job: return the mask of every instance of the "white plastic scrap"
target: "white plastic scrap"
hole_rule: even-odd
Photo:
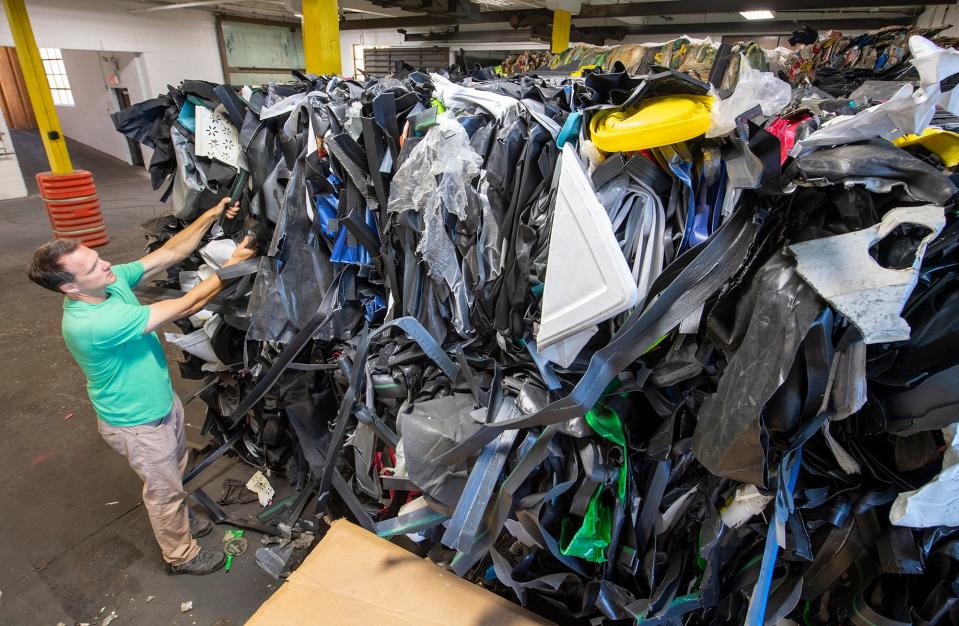
[[[941,93],[941,81],[959,72],[959,51],[952,48],[940,48],[931,41],[923,37],[914,35],[909,38],[909,44],[911,55],[911,62],[916,68],[920,77],[920,87],[936,89],[936,98],[939,105],[955,115],[959,115],[959,102],[955,97],[955,88],[947,93]]]
[[[945,224],[944,208],[933,205],[925,206],[896,208],[888,212],[880,223],[869,228],[853,232],[790,245],[789,250],[796,256],[798,273],[824,298],[853,322],[861,332],[866,344],[908,340],[911,328],[899,315],[918,280],[918,270],[927,246],[941,231]],[[870,246],[882,239],[899,226],[906,224],[924,225],[932,232],[920,242],[911,268],[897,270],[885,268],[876,263],[869,254]]]
[[[268,106],[263,107],[260,112],[260,119],[263,120],[282,115],[292,111],[305,100],[309,94],[303,93],[296,93],[280,100]]]
[[[193,609],[193,600],[181,603],[180,607],[181,613],[184,613],[189,611]]]
[[[943,457],[942,471],[928,483],[917,490],[900,493],[892,505],[889,516],[890,521],[893,525],[917,528],[926,528],[940,526],[959,526],[959,435],[959,423],[955,423],[943,429],[944,436],[948,444]]]
[[[655,531],[657,535],[668,532],[685,508],[689,499],[698,492],[698,485],[694,485],[685,493],[669,506],[655,522]]]
[[[636,305],[638,298],[637,285],[613,232],[609,216],[600,203],[572,146],[568,143],[564,146],[558,165],[555,206],[550,235],[551,242],[544,284],[541,321],[536,338],[537,348],[541,351],[559,342],[594,328],[597,323],[608,319]]]
[[[445,280],[449,288],[455,291],[463,280],[456,257],[456,251],[445,225],[445,212],[464,221],[467,217],[467,187],[480,171],[482,159],[469,144],[469,138],[463,126],[446,113],[437,118],[437,123],[413,149],[391,182],[388,210],[392,212],[416,211],[421,214],[424,230],[416,249],[427,265],[430,276],[437,280]],[[454,324],[463,324],[460,320],[454,319]]]
[[[477,106],[485,109],[498,118],[502,116],[511,109],[516,109],[520,103],[517,99],[496,93],[458,85],[437,74],[429,74],[438,98],[447,108]],[[450,152],[451,155],[456,153]]]
[[[825,439],[829,447],[841,469],[847,474],[859,474],[861,469],[859,464],[832,435],[830,429],[831,422],[828,421],[822,425],[822,431]]]
[[[105,617],[101,623],[101,626],[107,626],[115,620],[118,616],[117,611],[111,611],[111,613]]]
[[[813,147],[845,144],[875,138],[894,139],[907,134],[921,134],[931,121],[937,104],[941,99],[943,105],[950,105],[949,94],[942,94],[940,81],[959,71],[959,51],[941,48],[921,36],[910,36],[909,43],[911,57],[910,61],[916,68],[920,76],[920,88],[914,91],[909,85],[903,87],[887,101],[864,110],[853,116],[842,116],[812,133],[793,148],[791,155],[796,156]]]
[[[246,487],[258,495],[258,500],[261,506],[265,507],[269,505],[273,497],[275,492],[273,488],[266,477],[261,471],[256,471],[246,484]]]
[[[199,249],[199,253],[205,262],[214,269],[218,269],[222,268],[237,246],[236,242],[228,238],[211,240],[209,243]],[[199,278],[206,278],[204,275]]]
[[[564,368],[569,367],[594,334],[599,330],[599,326],[593,325],[567,338],[552,344],[538,351],[542,357]]]
[[[195,151],[196,155],[218,160],[233,167],[237,167],[240,157],[240,145],[238,131],[225,114],[222,105],[211,111],[204,106],[196,106],[196,116]]]
[[[732,529],[739,527],[754,516],[760,514],[774,497],[761,494],[755,485],[749,484],[737,488],[733,501],[721,510],[721,519],[726,526]]]
[[[206,361],[202,367],[202,371],[223,371],[230,369],[219,360],[213,348],[211,340],[215,331],[222,322],[221,316],[211,316],[202,328],[185,335],[177,333],[164,333],[165,340],[190,354]]]
[[[723,101],[714,96],[714,101],[711,111],[711,124],[706,133],[706,137],[717,137],[735,130],[737,117],[754,107],[759,102],[764,117],[777,114],[789,104],[791,97],[791,85],[777,78],[772,72],[764,72],[751,68],[744,55],[740,55],[741,59],[738,81],[733,93]]]
[[[201,280],[197,271],[181,271],[178,274],[178,283],[179,281],[181,291],[187,292],[196,286]]]

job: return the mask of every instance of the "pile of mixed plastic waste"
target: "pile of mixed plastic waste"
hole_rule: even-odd
[[[316,500],[301,519],[342,515],[560,623],[640,621],[646,624],[953,624],[959,621],[959,271],[959,231],[955,202],[959,120],[944,85],[959,71],[959,53],[914,36],[909,44],[919,80],[864,108],[810,88],[796,89],[742,60],[734,91],[721,100],[710,85],[675,70],[653,67],[645,75],[593,72],[581,79],[532,77],[460,82],[418,72],[365,82],[301,74],[296,82],[243,89],[194,81],[114,115],[117,129],[153,149],[150,174],[174,213],[146,225],[151,246],[158,245],[222,196],[239,198],[242,211],[152,293],[172,295],[217,270],[232,286],[169,338],[187,352],[183,375],[206,380],[207,432],[256,466],[280,469]],[[220,270],[233,245],[248,232],[258,238],[259,259]]]
[[[921,28],[909,26],[890,26],[880,30],[856,35],[847,35],[832,30],[819,39],[815,30],[798,31],[790,41],[807,44],[791,48],[765,49],[752,40],[734,44],[714,42],[710,39],[678,38],[662,43],[626,44],[611,46],[576,45],[554,56],[541,65],[531,67],[528,71],[571,73],[597,67],[611,73],[619,62],[624,70],[632,74],[647,73],[653,64],[677,70],[714,85],[720,95],[724,97],[735,87],[739,74],[740,60],[744,59],[752,68],[773,73],[795,86],[811,84],[835,97],[846,97],[866,81],[919,80],[913,67],[909,62],[908,37],[915,35],[933,38],[940,47],[956,47],[959,42],[955,37],[936,37],[947,27]]]

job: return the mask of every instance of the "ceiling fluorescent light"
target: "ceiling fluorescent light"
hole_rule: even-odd
[[[740,14],[747,20],[762,20],[773,19],[775,16],[773,12],[769,10],[751,10],[749,11],[741,11]]]

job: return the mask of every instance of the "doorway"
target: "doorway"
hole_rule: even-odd
[[[140,144],[126,136],[126,140],[130,156],[131,164],[137,166],[144,166],[144,160]],[[114,97],[119,110],[123,110],[131,106],[131,100],[129,94],[128,89],[124,87],[112,87],[111,91]]]
[[[37,129],[37,124],[18,58],[14,47],[0,47],[0,106],[9,129]]]

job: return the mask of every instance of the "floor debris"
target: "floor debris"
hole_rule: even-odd
[[[254,473],[246,484],[247,489],[257,494],[260,505],[266,507],[270,505],[275,492],[273,488],[266,477],[261,471]]]

